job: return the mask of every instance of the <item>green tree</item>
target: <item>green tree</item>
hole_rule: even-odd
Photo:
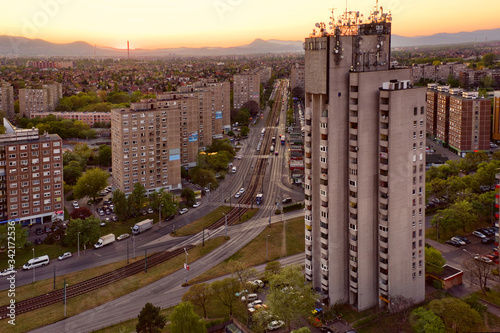
[[[74,153],[87,161],[93,156],[93,152],[91,148],[85,143],[79,143],[74,146],[73,151]]]
[[[3,246],[5,248],[9,248],[9,240],[12,244],[12,238],[9,239],[9,237],[15,237],[15,244],[16,248],[20,249],[24,248],[28,239],[28,231],[26,228],[22,228],[20,224],[15,224],[14,229],[14,235],[12,235],[12,231],[7,224],[2,224],[0,227],[0,246]]]
[[[85,219],[93,215],[91,211],[86,207],[79,207],[81,208],[74,209],[70,214],[71,218],[74,219]]]
[[[99,239],[100,227],[100,220],[93,216],[84,220],[78,219],[74,219],[69,222],[66,231],[66,235],[63,242],[67,245],[74,246],[78,244],[78,232],[80,232],[79,240],[80,242],[80,246],[87,245],[91,246],[93,244]]]
[[[280,273],[276,274],[271,277],[267,298],[268,305],[272,313],[284,321],[289,332],[291,329],[291,324],[309,316],[312,308],[313,310],[316,300],[316,295],[310,283],[304,283],[304,277],[300,265],[294,266],[286,266],[281,269]]]
[[[206,187],[209,183],[215,185],[217,184],[217,180],[213,171],[208,169],[204,169],[199,167],[194,167],[189,170],[189,176],[192,182],[201,186],[202,187]]]
[[[432,300],[429,304],[429,309],[433,311],[438,316],[439,316],[448,330],[456,332],[464,332],[481,331],[484,327],[481,317],[477,311],[471,308],[468,304],[461,300],[456,298],[449,297],[447,298]]]
[[[488,53],[484,55],[483,55],[482,59],[485,66],[492,66],[494,63],[495,58],[496,60],[496,54],[494,53]]]
[[[171,320],[170,329],[171,333],[202,333],[206,332],[206,328],[204,322],[200,318],[193,310],[193,305],[188,302],[180,302],[174,309],[171,316]]]
[[[99,157],[97,157],[99,165],[103,166],[107,166],[111,165],[111,160],[112,154],[111,149],[112,148],[107,145],[101,145],[100,147],[99,145],[98,156]]]
[[[433,311],[424,309],[423,307],[419,307],[411,312],[410,322],[412,323],[412,328],[418,333],[440,333],[445,332],[445,327],[443,322],[440,317],[437,316]]]
[[[443,270],[443,265],[445,265],[446,261],[443,257],[440,251],[432,247],[427,247],[426,245],[425,250],[425,269],[427,273],[433,274],[438,274],[442,272]]]
[[[497,172],[500,167],[500,160],[493,160],[488,162],[483,162],[478,165],[477,171],[474,175],[475,180],[477,181],[480,186],[487,186],[489,187],[496,184],[496,179],[495,177]]]
[[[178,209],[178,204],[174,197],[171,193],[165,192],[163,188],[159,190],[160,204],[162,216],[167,217],[176,214],[176,213]]]
[[[81,177],[83,170],[80,163],[75,160],[71,160],[68,165],[63,168],[63,178],[66,183],[70,185],[75,185],[79,177]]]
[[[130,206],[128,204],[127,199],[125,195],[121,190],[118,189],[113,192],[112,202],[113,200],[114,208],[114,212],[119,220],[121,221],[125,221],[129,215],[130,210]]]
[[[264,271],[267,280],[270,280],[272,277],[273,276],[280,273],[282,267],[281,262],[277,261],[273,261],[268,263],[267,262],[265,269],[265,273]]]
[[[207,283],[200,283],[190,287],[189,291],[185,293],[182,297],[182,301],[191,303],[202,311],[204,318],[207,318],[207,307],[210,300],[212,296],[212,290]]]
[[[228,309],[229,316],[233,315],[234,309],[239,299],[233,295],[240,291],[240,285],[239,281],[233,278],[226,278],[222,280],[214,281],[211,285],[212,293],[217,300],[224,306]]]
[[[195,203],[196,197],[196,196],[193,190],[189,188],[183,188],[181,192],[181,196],[186,202],[187,206],[191,206]]]
[[[291,333],[311,333],[310,329],[307,327],[303,327],[292,331]]]
[[[132,192],[128,197],[128,201],[134,211],[139,212],[144,206],[147,200],[146,195],[146,190],[144,186],[140,183],[138,182],[134,184]]]
[[[227,265],[227,267],[232,277],[238,280],[243,288],[245,288],[249,280],[253,278],[257,275],[257,270],[253,267],[251,267],[246,263],[235,260],[230,260]]]
[[[243,137],[248,135],[250,131],[250,130],[247,126],[243,126],[241,129],[240,133]]]
[[[156,307],[151,303],[146,303],[138,316],[138,322],[136,325],[136,333],[160,333],[165,326],[167,321],[166,317],[160,314],[160,307]],[[182,330],[177,332],[183,332]]]
[[[107,180],[109,176],[109,173],[98,168],[94,168],[87,170],[83,176],[79,178],[79,179],[74,187],[74,197],[78,199],[85,197],[92,198],[93,203],[94,202],[99,193],[107,186]]]
[[[66,166],[71,165],[69,164],[73,161],[76,161],[80,166],[82,171],[84,171],[86,167],[87,163],[86,159],[74,153],[67,151],[63,153],[63,165]]]

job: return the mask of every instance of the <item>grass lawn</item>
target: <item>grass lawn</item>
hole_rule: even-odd
[[[299,217],[286,221],[286,254],[283,250],[284,241],[283,232],[283,223],[274,223],[270,228],[268,227],[254,239],[240,250],[224,261],[194,279],[188,281],[188,284],[191,285],[229,274],[227,265],[232,259],[246,263],[250,267],[266,263],[266,239],[269,234],[267,246],[268,246],[268,262],[273,261],[288,256],[303,252],[305,244],[305,238],[304,219]]]
[[[245,222],[251,219],[259,210],[258,208],[252,208],[254,209],[249,209],[245,214],[241,216],[241,221],[238,221],[234,224],[240,224]]]
[[[80,296],[68,299],[67,304],[67,316],[69,317],[93,308],[117,298],[130,293],[138,289],[154,282],[184,267],[185,258],[182,254],[168,261],[149,269],[147,273],[142,272],[135,275],[119,281],[111,285]],[[55,322],[64,319],[64,309],[61,303],[45,307],[37,310],[22,314],[16,316],[16,326],[4,325],[0,326],[0,332],[26,332]],[[213,250],[225,242],[224,237],[218,237],[205,243],[205,248],[200,245],[190,250],[189,257],[190,261],[194,261]],[[104,273],[106,268],[108,271],[107,265],[102,267],[92,269],[100,274]],[[46,292],[46,290],[38,293],[39,294]],[[53,281],[49,279],[49,285]],[[31,320],[36,317],[38,320]],[[16,294],[20,293],[19,289]]]
[[[223,217],[223,213],[226,214],[232,209],[228,206],[221,206],[207,215],[179,229],[175,230],[176,231],[170,234],[173,236],[185,236],[195,234],[201,231],[211,225],[217,221],[222,217]]]

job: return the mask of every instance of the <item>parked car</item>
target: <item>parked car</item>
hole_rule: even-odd
[[[195,205],[194,203],[192,207],[195,208],[199,207],[201,204],[201,202],[196,202]]]
[[[111,218],[111,219],[113,222],[117,222],[118,220],[118,219],[114,214]]]
[[[165,218],[165,221],[169,221],[175,218],[175,215],[173,214]]]
[[[475,230],[478,231],[485,235],[487,237],[495,235],[488,230],[489,229],[483,228],[479,228]]]
[[[47,234],[51,233],[52,231],[51,227],[47,226],[44,228],[44,232]]]
[[[16,270],[8,268],[4,269],[4,270],[0,272],[0,277],[8,276],[12,274],[16,274],[17,272]]]
[[[282,201],[283,205],[284,204],[292,202],[292,198],[288,197],[289,198],[284,198]]]
[[[43,229],[41,228],[36,228],[36,232],[35,230],[36,235],[42,235],[43,233]]]
[[[204,191],[207,193],[211,192],[210,191],[210,189],[206,187],[205,186]]]
[[[116,240],[118,241],[129,238],[131,236],[127,233],[123,234],[120,234],[122,235],[118,236]]]
[[[260,300],[256,300],[252,302],[247,304],[248,308],[256,307],[254,306],[258,305],[261,305],[263,302]]]
[[[483,239],[487,237],[484,234],[479,231],[476,230],[472,232],[472,236],[473,235],[477,237]]]
[[[447,244],[450,245],[457,247],[460,247],[461,245],[460,243],[454,240],[448,240],[444,242]]]
[[[264,284],[262,280],[254,280],[249,282],[251,283],[257,287],[261,287],[260,288],[264,287]]]
[[[153,214],[154,212],[152,208],[148,208],[147,211],[148,214]]]
[[[102,210],[102,209],[98,211],[99,216],[104,216],[105,215],[104,210]]]
[[[107,219],[106,217],[104,221],[107,223],[111,222],[111,219],[107,217]]]
[[[107,226],[106,225],[106,222],[102,221],[101,223],[100,221],[100,226],[103,227]]]
[[[42,239],[38,238],[37,238],[32,242],[36,245],[39,245],[43,243]]]
[[[486,238],[484,238],[480,241],[484,244],[487,244],[494,243],[495,239],[494,237],[490,237]]]
[[[186,213],[187,211],[188,213],[188,208],[184,208],[179,211],[179,215],[182,215]]]
[[[491,264],[492,262],[492,260],[484,256],[482,256],[476,255],[478,256],[474,256],[474,259],[485,262],[486,263]]]
[[[451,240],[457,242],[461,245],[466,245],[466,242],[461,239],[457,237],[452,237]]]
[[[73,201],[73,203],[72,204],[75,209],[78,208],[79,208],[79,204],[78,201]]]
[[[458,235],[454,236],[454,237],[459,239],[466,243],[466,244],[470,244],[471,243],[469,239],[463,236],[459,236]]]
[[[70,252],[66,252],[64,253],[58,257],[58,260],[62,260],[72,257],[72,253]]]

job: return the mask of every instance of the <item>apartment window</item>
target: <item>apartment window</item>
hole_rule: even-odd
[[[320,157],[320,162],[323,163],[327,163],[327,158],[325,157]]]
[[[414,109],[414,116],[417,116],[418,114],[418,109],[416,106]]]
[[[349,183],[349,185],[352,186],[356,187],[357,186],[357,182],[355,180],[351,180],[350,178]]]

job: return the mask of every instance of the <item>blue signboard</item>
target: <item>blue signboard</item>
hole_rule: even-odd
[[[197,142],[198,140],[198,132],[191,132],[189,135],[188,143],[189,142]]]
[[[169,161],[173,161],[180,160],[180,154],[176,154],[178,155],[170,155],[169,157]]]
[[[215,119],[222,119],[222,111],[216,111],[215,114]]]

